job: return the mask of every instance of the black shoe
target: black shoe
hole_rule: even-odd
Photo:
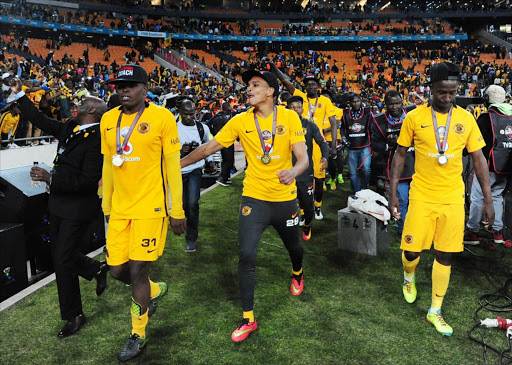
[[[107,261],[101,261],[100,264],[100,269],[98,273],[97,273],[95,277],[97,282],[96,288],[96,292],[97,296],[99,296],[105,291],[107,284],[107,273],[109,270],[109,265],[105,262]]]
[[[132,334],[118,355],[118,359],[121,361],[127,361],[139,355],[145,345],[147,341],[145,338],[141,338],[138,334]]]
[[[219,178],[215,181],[219,184],[226,187],[229,186],[229,183],[226,181],[222,179]]]
[[[81,314],[76,317],[68,321],[62,329],[58,334],[59,339],[60,338],[64,338],[70,336],[79,331],[81,327],[85,324],[86,320],[86,317],[82,314]]]

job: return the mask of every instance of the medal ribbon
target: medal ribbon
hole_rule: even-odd
[[[116,130],[116,150],[117,154],[122,154],[122,152],[128,143],[130,137],[134,129],[145,109],[145,104],[139,111],[136,116],[130,127],[130,128],[121,146],[120,137],[121,139],[120,132],[120,126],[122,118],[123,113],[122,109],[121,111],[118,120]]]
[[[313,120],[313,117],[316,111],[317,106],[319,97],[317,96],[315,103],[313,107],[312,109],[308,96],[307,98],[306,96],[308,102],[309,118],[311,120]]]
[[[448,115],[445,131],[444,141],[442,142],[441,143],[438,127],[437,121],[434,109],[435,108],[431,107],[431,112],[433,121],[435,137],[436,139],[437,148],[440,154],[443,155],[446,150],[448,135],[450,128],[453,107],[450,107],[450,109]]]
[[[262,148],[263,154],[265,155],[269,155],[269,152],[272,148],[274,144],[276,131],[277,109],[274,105],[273,115],[272,136],[272,140],[270,149],[267,152],[266,146],[264,141],[256,113],[254,110],[254,119],[258,134]]]

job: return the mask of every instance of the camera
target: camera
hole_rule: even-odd
[[[390,148],[395,148],[397,144],[397,142],[400,132],[400,126],[394,126],[388,125],[386,129],[386,135],[387,143]]]
[[[183,157],[187,156],[189,154],[196,149],[201,144],[197,143],[199,142],[193,141],[189,143],[184,143],[180,152],[180,156]]]
[[[346,137],[342,137],[341,142],[342,146],[345,147],[350,147],[351,144]]]

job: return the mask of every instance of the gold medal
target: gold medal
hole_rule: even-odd
[[[271,160],[270,156],[265,154],[265,156],[264,154],[261,158],[261,162],[264,164],[269,164]]]
[[[123,164],[124,160],[124,158],[123,156],[119,154],[114,154],[112,158],[112,164],[117,167],[119,167]]]

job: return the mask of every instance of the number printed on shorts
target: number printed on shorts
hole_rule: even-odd
[[[289,227],[297,225],[299,221],[299,217],[298,216],[293,219],[287,220],[286,222],[286,226]]]
[[[152,242],[153,246],[156,246],[156,238],[151,238],[153,239],[142,239],[143,244],[142,242],[141,246],[144,247],[149,247]]]

